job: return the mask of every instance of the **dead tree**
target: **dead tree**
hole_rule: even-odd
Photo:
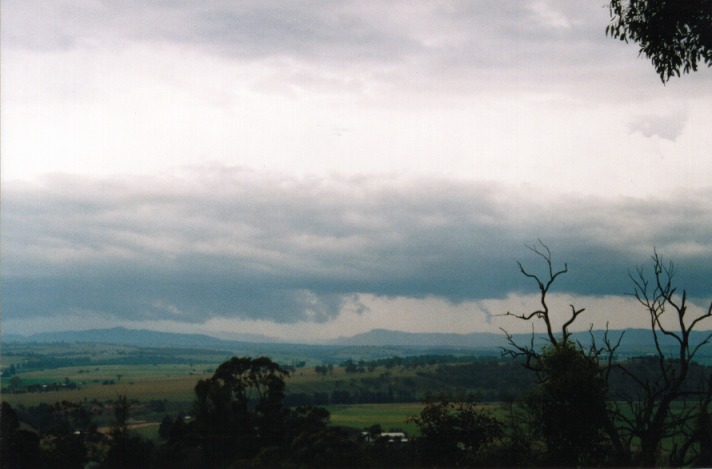
[[[649,314],[649,325],[656,352],[656,373],[642,377],[621,364],[617,366],[637,387],[637,393],[627,395],[625,400],[630,412],[617,412],[617,420],[623,423],[621,429],[630,445],[636,438],[640,443],[639,463],[646,467],[655,466],[663,441],[670,438],[673,442],[666,452],[669,456],[668,464],[681,466],[693,463],[700,453],[695,425],[701,415],[707,415],[712,398],[712,373],[696,364],[694,360],[700,349],[710,343],[712,333],[708,334],[696,343],[692,342],[692,332],[704,322],[712,318],[712,301],[706,311],[691,317],[685,289],[679,294],[672,282],[675,272],[673,263],[665,264],[656,250],[653,256],[653,278],[649,279],[642,268],[638,268],[635,275],[630,276],[634,284],[633,295]],[[669,356],[662,343],[663,337],[671,338],[675,345]],[[697,379],[702,378],[701,382],[691,383],[693,369],[697,370]]]
[[[613,358],[621,343],[623,333],[615,341],[609,337],[607,328],[601,346],[597,345],[590,328],[591,344],[587,347],[578,342],[572,343],[570,328],[585,310],[570,305],[570,315],[563,322],[558,330],[552,318],[547,296],[555,280],[569,271],[566,265],[560,270],[554,269],[550,249],[540,241],[538,246],[528,248],[544,260],[547,270],[546,276],[542,277],[532,273],[518,263],[521,273],[536,282],[540,295],[540,306],[536,311],[524,314],[505,313],[525,321],[542,321],[545,329],[545,346],[536,348],[534,331],[529,343],[523,345],[515,342],[512,335],[505,331],[509,344],[503,351],[503,355],[524,359],[524,366],[538,374],[540,385],[548,379],[542,365],[546,353],[570,347],[576,348],[581,355],[597,362],[607,391],[613,378],[625,381],[625,393],[608,396],[608,410],[604,428],[617,464],[637,464],[646,467],[653,467],[662,453],[666,454],[668,466],[680,466],[707,462],[712,459],[711,438],[712,372],[694,361],[698,352],[712,341],[712,333],[703,335],[697,342],[693,342],[693,332],[712,318],[712,302],[698,314],[690,313],[687,294],[684,289],[680,294],[672,282],[675,272],[673,263],[665,264],[656,250],[652,256],[653,276],[650,280],[642,268],[638,268],[635,275],[630,275],[634,285],[633,295],[646,310],[655,351],[653,368],[630,366]],[[663,338],[673,339],[674,348],[671,353],[663,344]],[[662,445],[665,440],[671,442],[663,453]]]
[[[568,265],[558,270],[553,266],[551,251],[541,240],[538,246],[529,246],[530,250],[545,262],[546,274],[542,276],[533,273],[517,262],[520,272],[526,277],[534,280],[539,290],[539,308],[532,312],[521,314],[507,312],[504,316],[511,316],[527,322],[540,321],[545,326],[544,345],[537,346],[533,323],[531,339],[528,344],[518,344],[507,330],[503,330],[510,345],[502,350],[503,355],[523,360],[526,368],[536,373],[541,393],[537,418],[546,442],[549,461],[556,464],[575,465],[600,462],[601,444],[608,448],[608,462],[618,464],[627,459],[628,454],[619,437],[606,405],[607,385],[614,354],[620,343],[621,337],[616,341],[610,339],[606,329],[602,346],[597,345],[590,325],[590,344],[586,345],[572,340],[571,327],[584,312],[585,308],[578,309],[573,305],[569,305],[570,310],[559,325],[555,324],[547,297],[555,281],[568,272]],[[554,459],[565,454],[567,459]]]
[[[530,313],[518,314],[507,312],[504,316],[512,316],[525,321],[541,320],[544,324],[547,340],[553,348],[559,347],[568,342],[571,334],[569,328],[575,321],[578,316],[583,313],[585,309],[577,309],[571,304],[571,317],[561,326],[561,336],[557,337],[547,301],[547,294],[557,278],[569,271],[566,263],[562,270],[555,270],[552,261],[551,250],[539,240],[539,246],[528,246],[529,249],[544,260],[547,268],[547,277],[543,278],[525,269],[521,263],[517,261],[520,272],[525,276],[534,280],[538,286],[540,297],[540,308]],[[534,343],[535,336],[533,332],[531,344],[523,346],[514,342],[512,335],[505,330],[501,329],[506,335],[509,343],[512,348],[503,350],[504,355],[525,357],[527,366],[531,367],[539,356]]]

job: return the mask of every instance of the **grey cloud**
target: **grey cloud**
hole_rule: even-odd
[[[190,179],[95,180],[64,177],[51,177],[40,187],[5,185],[2,215],[2,311],[7,320],[80,310],[132,319],[170,319],[192,322],[215,316],[262,318],[285,322],[306,320],[324,321],[338,313],[344,302],[358,292],[385,296],[442,297],[454,302],[500,297],[516,291],[532,291],[534,286],[517,272],[516,258],[535,269],[541,266],[524,245],[540,238],[552,247],[558,265],[568,262],[571,271],[559,284],[560,291],[584,294],[621,294],[630,291],[629,270],[646,261],[654,248],[680,265],[679,280],[700,298],[712,295],[712,237],[708,223],[712,216],[712,191],[658,200],[607,200],[557,197],[502,185],[425,179],[409,181],[383,177],[323,178],[294,178],[224,168],[205,171]]]
[[[310,8],[296,8],[281,1],[278,5],[266,6],[262,5],[240,11],[209,11],[198,15],[195,21],[194,35],[177,39],[194,44],[204,43],[209,46],[217,46],[222,53],[229,55],[243,55],[257,57],[282,56],[292,56],[329,61],[339,63],[355,59],[384,61],[393,60],[407,52],[419,49],[419,43],[405,35],[392,31],[383,30],[363,17],[334,10],[331,5],[317,5]]]
[[[62,49],[89,47],[94,51],[121,50],[136,42],[175,44],[205,53],[238,60],[269,60],[271,67],[282,67],[276,75],[298,81],[301,86],[322,86],[325,75],[346,77],[339,86],[350,87],[363,81],[394,87],[441,93],[483,89],[491,85],[507,83],[518,88],[524,86],[550,89],[553,83],[562,86],[573,80],[571,88],[579,92],[581,82],[597,83],[609,65],[625,54],[604,37],[606,16],[601,5],[587,3],[570,5],[554,3],[542,12],[541,2],[501,1],[471,2],[278,2],[274,1],[220,2],[179,1],[173,2],[41,2],[12,0],[4,3],[3,43],[5,48]]]
[[[50,3],[9,1],[4,6],[9,18],[4,33],[11,46],[48,49],[77,47],[87,40],[104,41],[118,45],[127,41],[153,41],[186,44],[227,55],[258,58],[277,56],[290,56],[338,61],[347,61],[356,58],[365,59],[392,60],[395,54],[416,47],[418,43],[384,21],[378,21],[381,12],[388,14],[394,7],[387,4],[369,3],[350,4],[346,2],[282,2],[266,1],[244,2],[201,2],[197,1],[149,2],[128,1],[124,2],[64,2],[60,1]]]

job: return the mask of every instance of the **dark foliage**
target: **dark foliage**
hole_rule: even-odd
[[[519,263],[521,273],[536,282],[540,292],[540,309],[524,314],[508,314],[526,321],[542,321],[548,337],[546,348],[534,347],[534,334],[529,344],[518,344],[507,334],[511,347],[503,351],[507,355],[523,359],[525,366],[536,375],[539,383],[528,402],[533,424],[546,448],[546,463],[560,465],[601,464],[655,466],[662,461],[671,466],[687,466],[707,457],[709,439],[705,436],[709,428],[707,418],[712,400],[712,371],[694,362],[698,352],[712,341],[712,333],[704,333],[700,342],[691,340],[694,329],[712,317],[712,304],[700,313],[689,314],[686,290],[679,292],[672,282],[674,266],[664,263],[656,251],[652,257],[654,274],[650,279],[640,267],[632,277],[635,288],[634,295],[648,315],[656,354],[647,359],[615,361],[614,357],[623,337],[613,340],[605,333],[602,345],[597,345],[592,333],[589,346],[571,342],[570,328],[585,310],[570,305],[570,313],[559,329],[552,319],[546,297],[555,280],[568,271],[566,265],[560,270],[554,269],[549,249],[541,243],[529,249],[544,260],[547,274],[543,277],[530,273]],[[661,345],[663,336],[675,343],[673,356]]]
[[[458,396],[436,395],[428,395],[424,401],[425,406],[418,416],[410,418],[419,428],[421,436],[418,441],[424,464],[428,466],[453,467],[475,464],[482,459],[482,449],[503,435],[503,424],[489,412],[480,408],[479,403],[473,393]]]
[[[534,412],[536,430],[542,437],[546,445],[546,463],[556,466],[588,466],[606,463],[610,448],[605,431],[607,420],[606,388],[598,362],[595,358],[586,355],[584,351],[572,344],[564,345],[546,350],[540,355],[539,362],[541,382],[528,397],[529,408]]]
[[[612,0],[609,5],[611,21],[605,32],[614,38],[626,41],[631,40],[639,44],[640,54],[650,59],[662,81],[667,82],[671,77],[697,70],[700,62],[712,67],[712,0]]]
[[[3,469],[26,469],[41,467],[39,437],[33,432],[25,431],[20,429],[20,421],[16,413],[9,404],[3,401],[0,405],[0,467]]]
[[[199,381],[195,388],[194,417],[187,422],[181,418],[162,424],[168,440],[157,452],[157,467],[191,467],[221,468],[234,466],[247,467],[287,467],[295,463],[300,467],[349,467],[357,465],[359,452],[354,440],[335,428],[328,427],[329,413],[323,408],[308,406],[291,409],[285,406],[285,378],[289,375],[288,371],[268,358],[234,357],[218,367],[211,379]]]

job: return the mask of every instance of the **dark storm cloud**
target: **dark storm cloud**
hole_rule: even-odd
[[[630,291],[628,271],[647,261],[654,248],[680,265],[679,278],[694,296],[711,297],[712,259],[712,191],[685,194],[668,200],[610,200],[549,195],[533,188],[439,180],[403,180],[383,177],[323,178],[292,178],[226,168],[196,171],[188,178],[111,179],[97,180],[57,176],[47,179],[42,186],[6,184],[2,212],[2,310],[6,320],[82,311],[132,319],[169,319],[193,322],[216,316],[259,318],[287,322],[302,320],[324,321],[336,314],[344,301],[355,293],[413,297],[437,296],[453,301],[503,297],[512,292],[533,291],[534,286],[518,273],[515,259],[536,270],[542,266],[525,246],[541,238],[552,248],[557,266],[567,262],[571,271],[559,284],[560,290],[578,294],[622,294]]]

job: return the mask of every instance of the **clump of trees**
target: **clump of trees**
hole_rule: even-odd
[[[27,430],[20,429],[20,421],[16,412],[7,402],[3,401],[0,405],[0,467],[4,468],[41,467],[42,459],[40,452],[40,442],[37,433]]]
[[[712,317],[712,305],[696,315],[690,312],[686,290],[679,292],[673,283],[675,269],[672,263],[665,263],[656,251],[652,257],[652,278],[641,267],[631,276],[634,286],[633,294],[648,315],[656,352],[652,367],[631,367],[614,358],[623,336],[613,339],[606,333],[602,344],[597,344],[592,333],[589,345],[572,341],[570,328],[585,311],[572,305],[566,318],[557,328],[546,297],[556,279],[568,271],[567,265],[556,271],[549,248],[541,244],[530,249],[545,262],[546,273],[543,277],[532,273],[519,264],[521,273],[536,282],[540,293],[540,308],[525,314],[506,313],[525,321],[537,321],[543,324],[547,338],[544,347],[534,346],[534,333],[529,344],[519,344],[507,333],[510,347],[504,350],[505,355],[523,358],[525,367],[535,373],[538,383],[526,401],[535,435],[542,443],[543,450],[539,456],[543,463],[555,465],[600,465],[653,467],[661,463],[672,466],[710,465],[710,404],[712,400],[712,371],[700,369],[694,361],[699,350],[710,343],[712,333],[695,344],[690,338],[693,330]],[[677,345],[673,356],[666,353],[661,345],[661,336],[671,337]],[[627,381],[614,396],[610,392],[610,384],[614,378]]]
[[[423,463],[429,467],[466,467],[482,463],[490,462],[487,456],[488,447],[503,436],[503,424],[491,412],[481,407],[475,394],[468,393],[451,396],[442,393],[435,395],[427,395],[424,400],[425,406],[418,416],[410,417],[410,421],[416,424],[420,429],[419,448]]]
[[[347,467],[357,465],[360,455],[356,442],[341,430],[328,426],[329,412],[323,408],[308,406],[291,409],[284,405],[286,379],[290,372],[268,358],[234,357],[218,367],[211,378],[199,381],[195,388],[195,398],[192,419],[177,418],[169,427],[166,444],[158,450],[157,467],[183,468],[204,467],[210,468],[237,467],[274,467],[294,465],[298,467]]]
[[[92,421],[90,414],[83,405],[66,402],[57,403],[52,405],[44,404],[38,407],[34,414],[35,420],[32,422],[37,431],[31,431],[20,427],[20,415],[6,402],[2,402],[0,409],[0,465],[3,469],[28,468],[36,469],[51,468],[82,468],[89,457],[89,441],[98,441],[101,437]]]
[[[114,420],[109,437],[108,448],[102,465],[108,469],[121,469],[125,468],[146,469],[151,467],[153,459],[154,447],[153,443],[129,432],[129,422],[132,404],[126,395],[119,395],[113,403]]]

